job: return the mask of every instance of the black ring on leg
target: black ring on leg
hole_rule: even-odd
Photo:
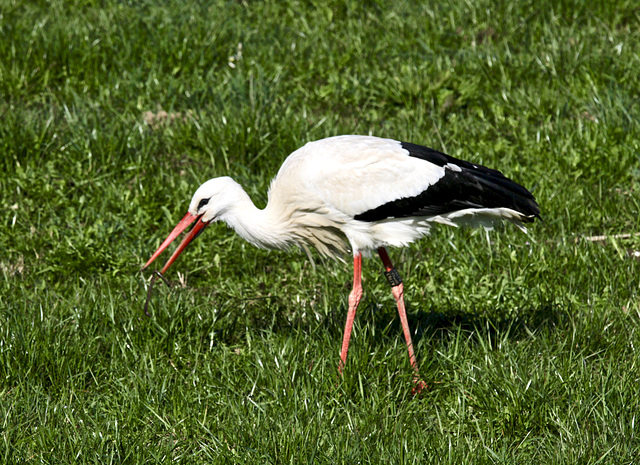
[[[391,270],[383,272],[388,282],[392,288],[401,285],[403,281],[399,273],[396,268],[392,268]]]

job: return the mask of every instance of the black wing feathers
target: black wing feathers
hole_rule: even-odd
[[[540,209],[532,194],[524,187],[507,178],[499,171],[458,159],[432,149],[414,144],[402,142],[400,146],[409,151],[410,156],[419,158],[445,168],[445,174],[440,180],[417,196],[408,198],[401,198],[355,216],[355,220],[368,221],[379,221],[391,217],[432,216],[470,208],[509,208],[521,213],[526,217],[523,221],[533,221],[533,217],[539,217]],[[447,164],[456,165],[446,168]]]

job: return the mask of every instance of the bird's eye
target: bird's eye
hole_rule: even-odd
[[[210,199],[206,198],[202,199],[201,199],[198,205],[198,206],[197,210],[199,211],[203,206],[207,205]]]

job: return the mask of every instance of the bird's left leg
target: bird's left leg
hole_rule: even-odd
[[[340,374],[346,362],[349,343],[356,312],[358,306],[363,294],[361,279],[362,269],[362,255],[360,252],[356,252],[354,256],[354,269],[353,288],[349,296],[348,303],[348,313],[344,331],[343,340],[340,357],[342,358],[339,367]]]
[[[427,386],[420,378],[418,366],[415,355],[412,342],[411,333],[409,326],[404,303],[404,290],[402,280],[398,272],[392,263],[384,247],[379,247],[378,253],[385,267],[385,276],[391,286],[393,295],[397,303],[398,310],[409,355],[410,363],[414,370],[414,382],[415,384],[414,393],[418,393]]]

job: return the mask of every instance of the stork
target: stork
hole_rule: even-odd
[[[402,279],[389,258],[386,248],[405,246],[428,234],[433,224],[483,226],[490,229],[496,220],[506,220],[526,231],[523,224],[540,217],[540,209],[533,196],[527,189],[506,177],[499,171],[459,159],[420,145],[370,136],[343,135],[310,142],[289,155],[270,184],[267,207],[258,210],[241,186],[230,177],[220,177],[208,180],[196,190],[186,214],[147,262],[145,269],[195,220],[194,225],[159,272],[164,273],[192,240],[214,221],[223,221],[243,238],[257,247],[269,249],[285,249],[299,247],[309,254],[312,246],[324,257],[342,257],[350,251],[353,256],[353,286],[348,298],[348,310],[340,355],[339,371],[344,370],[355,314],[363,294],[361,278],[362,258],[376,251],[381,259],[396,302],[414,376],[415,391],[419,391],[425,386],[420,377],[405,309]]]

